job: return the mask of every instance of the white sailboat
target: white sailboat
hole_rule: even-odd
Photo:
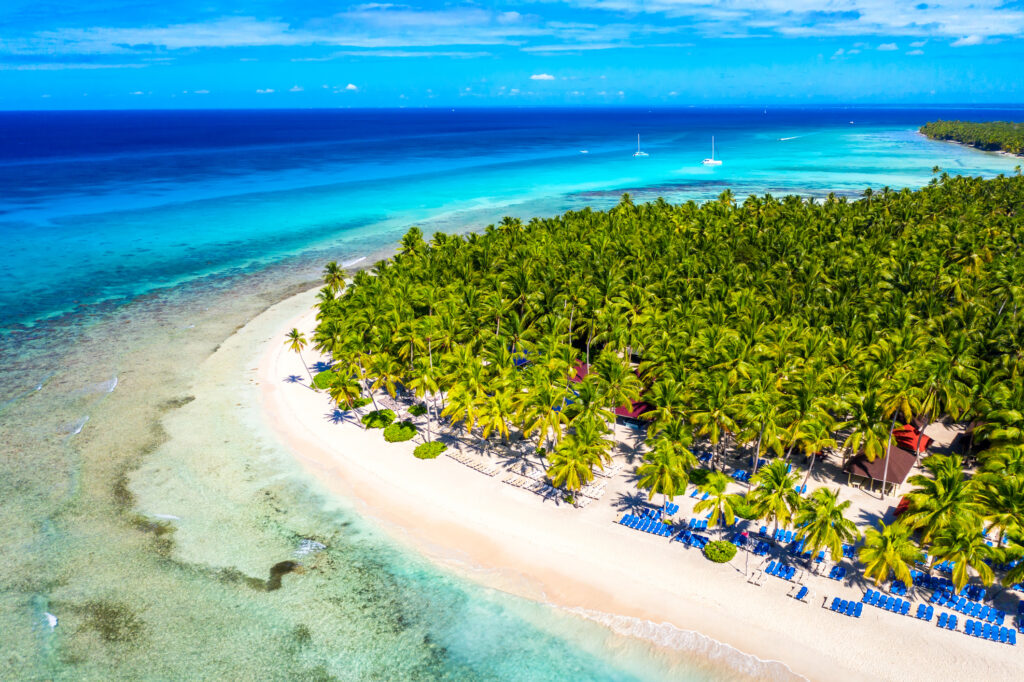
[[[641,151],[640,146],[640,137],[638,133],[637,138],[637,151],[632,155],[635,157],[644,157],[648,156],[648,153]]]
[[[706,158],[702,161],[702,165],[711,166],[721,165],[722,161],[714,159],[714,138],[712,135],[712,153],[710,158]]]

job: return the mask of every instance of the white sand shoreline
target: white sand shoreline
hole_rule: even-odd
[[[629,620],[618,624],[627,631],[637,623],[695,633],[763,662],[759,671],[737,671],[737,676],[824,679],[877,679],[932,680],[937,673],[953,679],[1008,679],[1024,671],[1017,649],[937,629],[935,625],[869,608],[856,620],[820,608],[824,597],[860,598],[864,586],[819,580],[810,603],[800,603],[786,595],[791,584],[769,577],[760,588],[746,583],[742,570],[743,552],[732,561],[740,566],[710,564],[699,552],[616,525],[612,484],[606,498],[582,510],[546,500],[475,471],[447,457],[422,462],[411,455],[413,443],[387,444],[378,430],[367,431],[350,422],[332,423],[328,396],[285,378],[305,375],[298,357],[283,346],[284,333],[293,326],[308,333],[313,329],[315,292],[307,292],[282,302],[264,314],[286,319],[259,354],[256,375],[264,418],[271,431],[329,491],[344,496],[400,541],[410,544],[437,563],[493,587],[568,610],[612,627],[617,615]],[[622,491],[629,486],[624,479],[615,485]]]

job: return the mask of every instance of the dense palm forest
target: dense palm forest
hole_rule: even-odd
[[[909,507],[896,523],[866,530],[861,556],[869,576],[881,581],[893,573],[909,582],[907,568],[924,555],[952,563],[957,584],[973,573],[991,582],[994,568],[1019,557],[1024,539],[1024,359],[1021,352],[1024,315],[1024,177],[977,179],[942,175],[920,191],[866,191],[863,200],[750,197],[738,203],[728,191],[708,204],[632,203],[628,194],[607,213],[587,209],[524,224],[510,217],[478,234],[455,236],[437,233],[427,243],[416,227],[407,232],[396,256],[354,276],[346,289],[342,270],[329,264],[320,298],[314,345],[335,359],[331,396],[343,407],[374,390],[411,391],[424,398],[434,424],[443,418],[492,442],[518,436],[532,439],[554,485],[575,491],[609,460],[616,439],[614,408],[639,404],[647,429],[647,451],[637,471],[640,487],[674,496],[698,478],[710,496],[703,508],[726,520],[740,512],[785,526],[795,524],[812,545],[839,552],[841,543],[860,536],[833,490],[821,489],[805,500],[792,489],[811,475],[787,464],[813,466],[817,455],[884,457],[895,428],[915,417],[980,423],[967,462],[957,455],[932,454],[910,484]],[[754,475],[749,494],[728,494],[724,475],[699,467],[694,451],[712,454],[708,467],[719,471],[730,453],[742,453]],[[1022,579],[1020,568],[998,575],[1010,585]]]
[[[1018,155],[1024,155],[1024,123],[995,121],[987,122],[942,121],[927,122],[919,131],[931,139],[956,141],[988,151],[1003,151]]]

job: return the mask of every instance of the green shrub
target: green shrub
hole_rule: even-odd
[[[756,515],[750,502],[744,497],[743,497],[735,503],[733,507],[735,515],[740,518],[751,520],[756,518]]]
[[[706,557],[713,562],[718,563],[723,563],[727,562],[733,558],[737,551],[736,546],[729,542],[722,540],[709,542],[705,547],[704,552]]]
[[[401,442],[411,440],[417,433],[416,427],[408,420],[403,422],[391,424],[384,429],[384,437],[387,442]]]
[[[369,428],[385,428],[391,425],[394,421],[396,417],[393,411],[389,409],[376,410],[369,413],[364,416],[361,421],[365,425]]]
[[[357,398],[353,401],[353,408],[358,408],[362,407],[371,403],[371,398],[362,396]]]
[[[432,459],[437,457],[448,448],[444,443],[437,441],[432,441],[418,445],[414,450],[414,456],[420,459]]]
[[[418,403],[409,408],[409,413],[414,416],[421,416],[427,414],[428,409],[425,404]]]
[[[327,370],[318,373],[313,379],[313,386],[318,389],[325,390],[329,387],[337,375],[331,370]]]
[[[701,468],[696,468],[689,472],[689,482],[699,487],[705,484],[710,473],[713,473],[710,470]]]

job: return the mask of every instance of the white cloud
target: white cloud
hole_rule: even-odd
[[[920,41],[915,41],[910,43],[911,48],[919,48],[923,47],[927,44],[928,40],[918,40]]]
[[[345,87],[344,89],[347,91],[357,91],[358,87],[352,83],[348,83]]]
[[[530,80],[541,81],[551,81],[555,80],[555,76],[545,73],[540,73],[538,74],[534,74],[530,76]]]
[[[132,91],[134,92],[130,92],[129,95],[135,96],[144,95],[145,93],[141,91]]]
[[[986,41],[983,36],[975,34],[958,39],[951,44],[953,47],[972,46],[981,44]]]
[[[270,94],[275,92],[275,90],[270,88],[266,88],[268,89],[258,89],[257,88],[256,93],[261,94]]]
[[[842,56],[845,54],[845,50],[842,48],[840,48],[836,50],[836,52],[832,55],[831,59],[837,59],[837,58]]]
[[[876,50],[883,51],[895,51],[899,49],[897,43],[883,43],[878,46]]]
[[[302,86],[295,85],[289,89],[289,92],[302,92],[303,90]]]
[[[914,56],[924,55],[924,51],[919,49],[914,50],[909,51],[905,54],[909,55]]]
[[[205,89],[199,89],[201,90],[197,90],[193,91],[193,94],[198,94],[203,95],[208,94],[211,92],[209,90]]]

